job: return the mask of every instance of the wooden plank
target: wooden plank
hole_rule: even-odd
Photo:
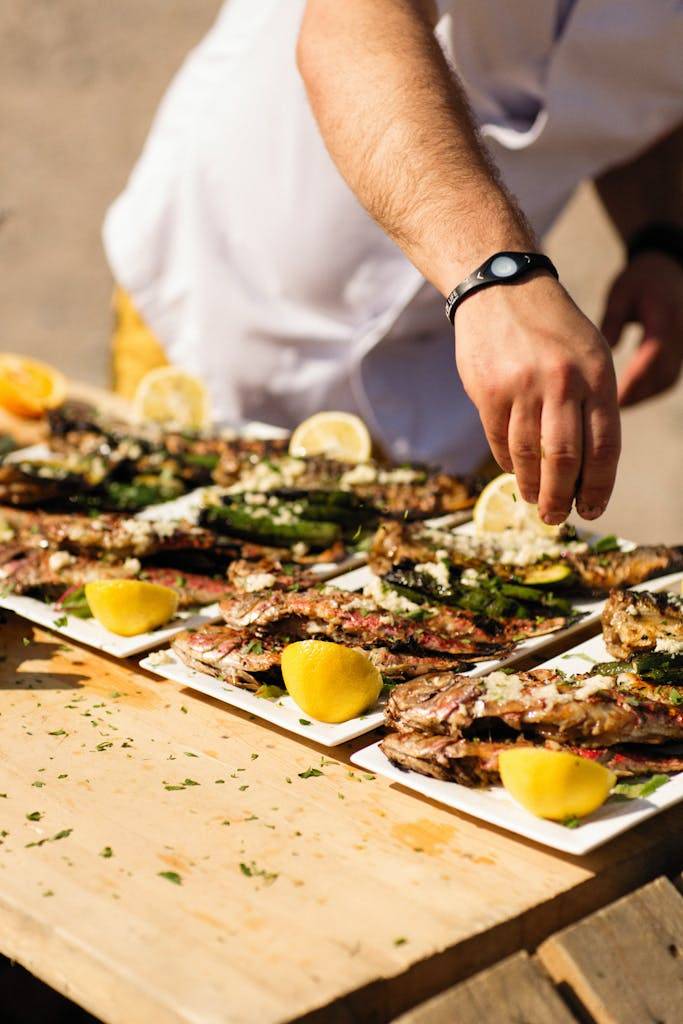
[[[281,1021],[305,1017],[326,1022],[384,1021],[546,935],[677,862],[683,808],[674,809],[583,860],[562,856],[415,797],[399,787],[351,768],[347,757],[360,742],[331,753],[122,663],[78,648],[11,615],[0,636],[0,789],[0,882],[0,950],[110,1024]],[[310,766],[324,774],[300,778]],[[161,876],[176,871],[180,884]]]
[[[519,952],[498,965],[480,973],[468,981],[454,987],[397,1018],[395,1024],[480,1024],[487,1021],[494,1021],[498,1024],[517,1024],[521,1021],[530,1021],[534,1024],[576,1024],[576,1020],[554,989],[547,975],[537,963],[531,960],[526,952]]]
[[[683,899],[668,879],[659,879],[548,939],[539,949],[539,957],[555,981],[569,987],[598,1024],[680,1024],[683,1017]]]

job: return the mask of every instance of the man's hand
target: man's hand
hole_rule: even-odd
[[[514,285],[488,288],[466,299],[455,316],[457,365],[467,393],[478,408],[494,456],[503,469],[515,472],[524,500],[537,504],[544,522],[560,523],[568,516],[575,494],[577,511],[584,519],[595,519],[604,511],[613,487],[620,448],[620,427],[614,370],[609,349],[602,335],[578,309],[558,282],[545,272]]]
[[[640,253],[616,278],[609,293],[602,327],[604,335],[611,346],[616,346],[626,324],[633,322],[643,326],[643,336],[639,346],[628,363],[619,382],[618,394],[620,404],[627,407],[668,389],[678,380],[683,364],[683,267],[666,254],[654,251]]]

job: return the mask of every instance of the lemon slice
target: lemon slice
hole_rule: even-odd
[[[479,496],[473,510],[473,520],[477,533],[499,532],[510,529],[533,533],[538,536],[552,539],[559,536],[560,526],[544,524],[538,513],[537,506],[529,504],[522,499],[518,489],[516,478],[513,474],[501,474],[488,483]]]
[[[366,711],[376,703],[382,687],[382,676],[363,652],[330,642],[315,640],[305,640],[288,645],[283,651],[281,665],[284,682],[289,693],[302,710],[313,718],[326,723],[340,723],[356,717]]]
[[[100,580],[85,584],[85,596],[93,616],[106,628],[115,634],[128,637],[148,632],[161,626],[175,615],[178,605],[178,595],[171,588],[145,581],[120,579],[122,580]]]
[[[210,407],[208,394],[204,385],[199,379],[178,368],[171,366],[162,366],[154,369],[145,374],[138,384],[133,403],[135,416],[141,421],[153,421],[164,425],[185,429],[202,429],[210,424]]]
[[[366,461],[371,457],[372,442],[366,426],[359,417],[351,413],[332,411],[324,411],[313,415],[301,423],[292,434],[289,449],[290,455],[302,457],[323,454],[335,459],[355,463]]]
[[[58,370],[44,363],[17,355],[6,353],[0,355],[0,405],[12,413],[23,418],[38,418],[48,410],[57,406],[64,400],[66,393],[66,382],[64,377]]]
[[[595,761],[566,752],[530,747],[521,747],[501,752],[499,756],[499,769],[504,787],[522,806],[537,816],[557,821],[585,817],[603,804],[616,781],[614,773]]]

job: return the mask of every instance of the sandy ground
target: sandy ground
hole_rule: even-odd
[[[39,0],[5,0],[0,11],[0,90],[3,130],[0,140],[0,305],[3,348],[53,360],[69,374],[98,384],[107,382],[111,279],[102,254],[99,232],[104,209],[121,188],[143,141],[150,119],[167,82],[189,48],[203,35],[219,6],[218,0],[119,0],[114,4]],[[681,441],[683,437],[683,385],[674,392],[624,415],[624,452],[615,497],[600,526],[640,540],[683,540],[683,487],[681,483]],[[620,248],[590,189],[583,188],[549,238],[549,248],[578,303],[593,317],[600,314],[606,284],[620,263]]]

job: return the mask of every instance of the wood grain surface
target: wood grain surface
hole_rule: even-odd
[[[11,615],[0,633],[0,948],[40,977],[110,1024],[185,1022],[384,1021],[520,948],[534,943],[671,866],[677,859],[683,809],[673,809],[583,860],[559,855],[410,795],[400,787],[349,767],[350,746],[331,753],[124,664],[76,647]]]

